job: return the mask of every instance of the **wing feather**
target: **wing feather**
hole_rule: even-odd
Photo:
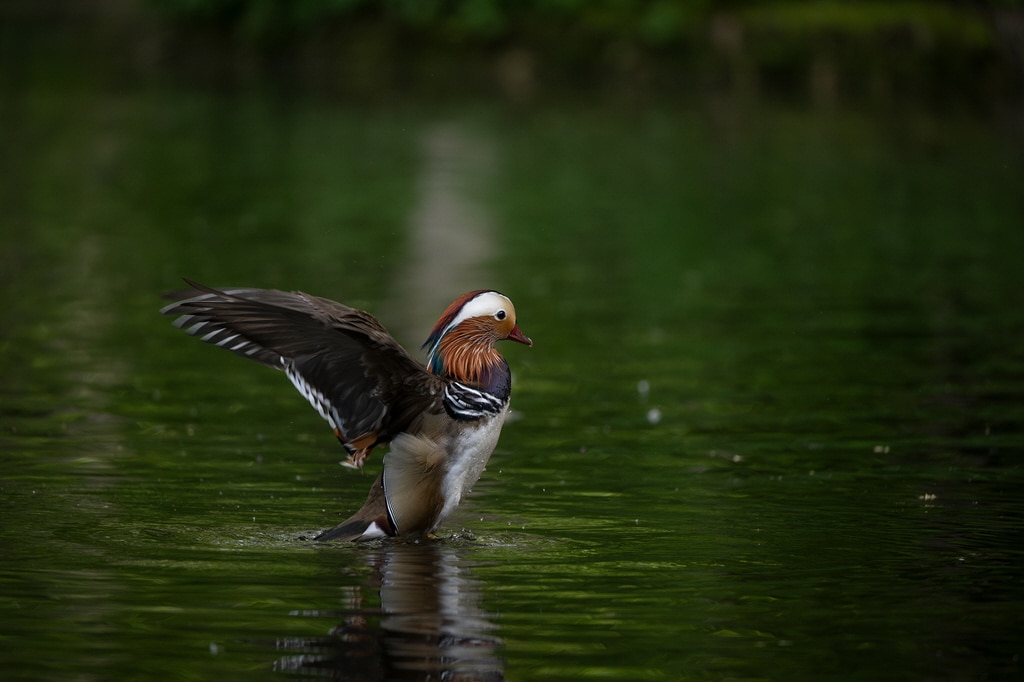
[[[173,324],[201,340],[285,372],[294,386],[332,427],[343,443],[372,443],[366,450],[406,429],[421,412],[439,410],[440,381],[401,347],[371,314],[331,300],[299,292],[246,288],[215,289],[186,280],[194,288],[191,296],[163,307],[162,314],[178,316]]]

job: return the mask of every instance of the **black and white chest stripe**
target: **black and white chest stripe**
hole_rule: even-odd
[[[442,403],[448,415],[454,419],[462,421],[475,420],[496,415],[502,412],[508,403],[508,399],[458,382],[450,382],[443,389]]]

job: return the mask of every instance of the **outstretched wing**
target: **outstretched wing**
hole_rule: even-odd
[[[218,290],[185,280],[198,294],[163,307],[162,314],[179,316],[173,324],[203,341],[285,372],[295,386],[330,424],[358,467],[371,448],[405,430],[420,413],[439,409],[439,380],[402,348],[372,315],[330,300],[298,292],[245,288]]]

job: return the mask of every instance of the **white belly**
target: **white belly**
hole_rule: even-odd
[[[496,445],[508,411],[506,407],[501,413],[487,420],[481,420],[479,424],[472,428],[462,428],[453,436],[449,446],[449,465],[442,481],[445,501],[436,522],[438,526],[459,505],[463,497],[479,479]]]

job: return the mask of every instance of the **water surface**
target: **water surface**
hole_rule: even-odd
[[[262,90],[215,94],[178,85],[142,91],[26,86],[9,94],[2,154],[2,346],[7,363],[0,398],[0,634],[4,679],[258,679],[319,674],[344,679],[693,679],[1009,679],[1021,674],[1024,404],[1022,144],[1013,134],[978,116],[910,109],[813,111],[790,105],[548,103],[512,109],[486,102],[364,107]],[[514,373],[513,414],[481,483],[436,541],[322,547],[308,539],[358,507],[373,477],[339,468],[343,456],[328,429],[281,375],[185,337],[155,312],[182,274],[210,284],[298,288],[373,310],[409,348],[416,348],[445,304],[464,290],[493,286],[512,296],[534,348],[504,348]]]

